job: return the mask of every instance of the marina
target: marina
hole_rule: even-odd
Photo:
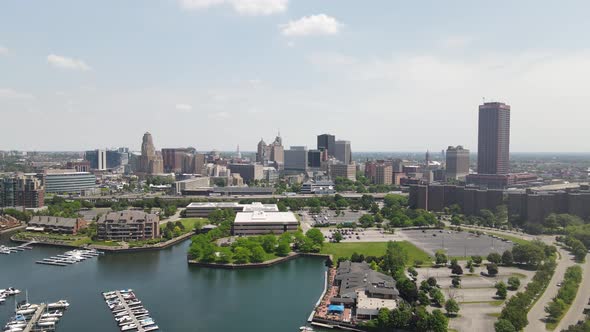
[[[66,266],[80,262],[89,259],[97,257],[105,253],[92,249],[85,250],[81,249],[76,249],[78,250],[73,250],[57,255],[37,261],[35,262],[38,264],[50,265],[55,266]]]
[[[135,331],[139,332],[150,331],[155,331],[159,329],[154,320],[150,317],[147,309],[145,309],[140,300],[138,300],[133,290],[129,289],[127,290],[120,290],[105,292],[104,291],[103,296],[107,305],[114,315],[115,320],[122,331]]]
[[[31,304],[26,301],[17,306],[15,299],[15,314],[6,324],[3,331],[10,332],[26,332],[57,331],[57,325],[63,315],[63,311],[69,307],[69,303],[65,300],[61,300],[57,302],[47,304],[43,303],[39,304]]]
[[[0,245],[0,254],[9,255],[9,254],[22,252],[26,250],[30,250],[34,249],[30,246],[36,242],[32,241],[18,246],[11,247],[3,245]]]

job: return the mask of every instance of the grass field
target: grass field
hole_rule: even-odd
[[[347,242],[343,243],[325,243],[320,253],[327,254],[332,254],[335,261],[340,257],[349,257],[354,253],[362,254],[365,256],[376,256],[378,257],[384,255],[387,247],[387,242],[368,242],[354,243]],[[431,265],[431,260],[428,254],[411,243],[407,241],[400,241],[401,245],[404,247],[408,254],[411,265],[416,260],[422,260],[424,265]]]
[[[183,219],[179,219],[185,227],[186,230],[192,230],[195,228],[200,228],[204,225],[208,223],[208,220],[204,218],[181,218]],[[166,226],[166,223],[160,225],[160,230],[164,230]]]

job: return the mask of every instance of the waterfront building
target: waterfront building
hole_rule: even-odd
[[[349,164],[352,162],[351,145],[350,141],[342,140],[338,140],[336,141],[335,142],[335,148],[334,157],[338,160],[344,164]]]
[[[446,151],[446,171],[445,173],[446,179],[459,180],[464,180],[469,173],[470,157],[470,153],[468,149],[465,149],[460,145],[455,147],[449,146]]]
[[[255,211],[272,212],[279,212],[277,204],[263,204],[259,202],[255,202],[250,204],[240,204],[236,202],[193,202],[188,205],[185,210],[185,216],[192,218],[207,218],[211,212],[218,210],[230,209],[237,213],[240,212],[251,212]]]
[[[28,174],[18,173],[14,175],[0,179],[0,207],[21,207],[34,209],[44,207],[44,196],[45,190],[43,186],[42,181],[37,178],[35,174]]]
[[[289,150],[284,151],[284,155],[285,159],[284,166],[285,171],[293,171],[306,172],[308,165],[308,152],[307,147],[303,146],[291,146]]]
[[[292,212],[272,212],[255,209],[251,211],[247,211],[245,206],[244,212],[238,212],[236,215],[233,226],[233,235],[250,235],[277,234],[281,234],[288,231],[297,231],[299,224],[298,220]]]
[[[158,216],[154,214],[149,214],[142,211],[134,210],[127,210],[116,212],[110,212],[100,217],[97,221],[97,235],[100,241],[137,241],[160,238],[159,220]]]
[[[87,221],[81,218],[68,218],[49,216],[33,216],[27,224],[26,231],[31,231],[50,232],[54,233],[75,235],[80,230],[87,227],[88,223]]]
[[[339,264],[334,279],[334,283],[338,288],[338,294],[330,299],[331,304],[336,305],[342,305],[349,308],[354,308],[356,313],[356,320],[369,320],[375,318],[379,313],[380,309],[385,308],[391,310],[397,308],[399,299],[399,292],[396,288],[396,281],[390,276],[373,270],[366,262],[356,263],[349,261],[344,261]]]
[[[323,151],[327,151],[327,155],[330,156],[335,156],[335,136],[333,135],[327,134],[317,135],[317,150]]]
[[[75,170],[65,169],[58,170],[47,170],[43,173],[41,175],[45,189],[45,192],[49,193],[64,194],[87,194],[95,191],[97,187],[96,182],[96,177],[94,174],[86,172],[76,172]]]
[[[162,156],[156,152],[151,134],[148,132],[146,132],[143,137],[142,141],[141,154],[139,157],[138,172],[144,174],[150,175],[163,173],[164,171]]]

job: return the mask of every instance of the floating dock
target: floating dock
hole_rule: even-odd
[[[132,290],[117,291],[105,292],[103,295],[113,314],[117,323],[122,331],[133,331],[142,332],[155,331],[159,329],[151,317],[149,317],[148,312],[134,294]],[[119,321],[126,316],[128,316],[128,319]],[[136,327],[130,327],[126,328],[127,325],[133,325]],[[110,304],[109,302],[114,302]]]
[[[39,331],[47,329],[48,328],[37,328],[37,324],[46,308],[46,304],[41,304],[28,322],[27,326],[23,329],[23,332],[28,332]]]
[[[94,250],[86,250],[78,249],[76,250],[72,250],[59,255],[54,256],[35,262],[38,264],[42,264],[56,266],[66,266],[99,256],[104,253]]]

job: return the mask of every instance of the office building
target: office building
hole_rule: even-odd
[[[244,182],[251,183],[255,180],[262,180],[264,175],[263,169],[263,165],[259,164],[229,164],[228,166],[229,170],[233,173],[238,173],[242,177]]]
[[[142,211],[134,210],[127,210],[116,212],[110,212],[100,217],[97,221],[97,235],[99,240],[106,241],[137,241],[153,239],[160,237],[159,220],[158,216],[154,214],[149,214]]]
[[[409,204],[410,208],[441,212],[445,208],[455,204],[461,207],[462,211],[465,215],[477,215],[481,210],[486,209],[494,212],[498,206],[504,204],[504,195],[502,190],[492,189],[480,189],[476,187],[471,187],[448,185],[431,184],[431,185],[410,185]]]
[[[380,164],[376,165],[375,170],[374,184],[388,185],[391,185],[393,180],[393,168],[391,165],[387,164],[383,163],[385,164]]]
[[[303,182],[300,193],[303,194],[327,195],[336,193],[334,186],[334,181],[309,181],[304,183]]]
[[[291,146],[289,150],[284,151],[284,155],[285,159],[284,167],[285,171],[293,171],[306,172],[308,165],[308,149],[304,146]]]
[[[210,188],[210,177],[196,177],[179,181],[175,181],[171,186],[171,195],[181,195],[188,190],[193,190],[201,188]]]
[[[335,143],[335,152],[334,157],[341,162],[345,164],[350,164],[352,160],[351,149],[351,145],[350,141],[341,140],[337,140]]]
[[[106,150],[96,149],[98,150],[86,151],[85,154],[85,160],[89,161],[91,169],[98,170],[106,170],[107,168],[107,159]]]
[[[335,156],[335,136],[333,135],[327,134],[317,135],[317,150],[323,151],[327,151],[329,157],[330,156]]]
[[[447,179],[458,180],[464,180],[469,173],[470,157],[470,153],[468,149],[464,149],[461,145],[455,147],[449,146],[446,151],[446,170],[445,174]]]
[[[309,150],[308,153],[308,167],[313,168],[319,168],[321,167],[322,155],[322,151],[318,150]]]
[[[139,157],[138,172],[144,174],[151,175],[158,174],[162,174],[164,171],[162,156],[156,152],[151,134],[148,132],[146,132],[143,137],[142,141],[141,154]]]
[[[478,164],[477,166],[478,174],[508,174],[509,170],[510,121],[510,106],[506,104],[497,102],[489,102],[479,106],[478,146]]]
[[[188,148],[162,148],[162,156],[164,172],[169,173],[183,173],[183,166],[186,155],[191,155],[195,152],[194,149]]]
[[[83,161],[67,162],[66,167],[68,169],[73,169],[77,172],[90,172],[91,168],[91,164],[89,161],[85,160]]]
[[[257,145],[256,162],[266,165],[270,162],[274,162],[280,169],[284,163],[284,148],[282,144],[282,139],[279,133],[275,138],[274,142],[267,145],[262,138]]]
[[[211,212],[218,210],[230,209],[237,213],[238,212],[250,212],[254,211],[279,212],[277,204],[263,204],[259,202],[254,202],[250,204],[240,204],[236,202],[193,202],[186,207],[185,212],[186,217],[195,218],[207,218]]]
[[[276,234],[281,234],[290,231],[297,231],[299,223],[293,212],[270,212],[255,210],[251,211],[238,212],[236,215],[233,226],[233,235],[253,235]]]
[[[67,194],[86,194],[91,193],[97,189],[96,181],[96,177],[94,174],[86,172],[75,172],[75,170],[63,169],[61,170],[46,170],[41,176],[46,193]]]
[[[21,207],[34,209],[44,207],[44,195],[45,191],[41,181],[36,176],[36,174],[20,174],[20,173],[13,176],[2,178],[0,178],[0,207]]]
[[[352,181],[356,181],[356,164],[342,164],[338,163],[336,164],[329,164],[328,166],[330,179],[334,180],[339,177],[346,178]]]

